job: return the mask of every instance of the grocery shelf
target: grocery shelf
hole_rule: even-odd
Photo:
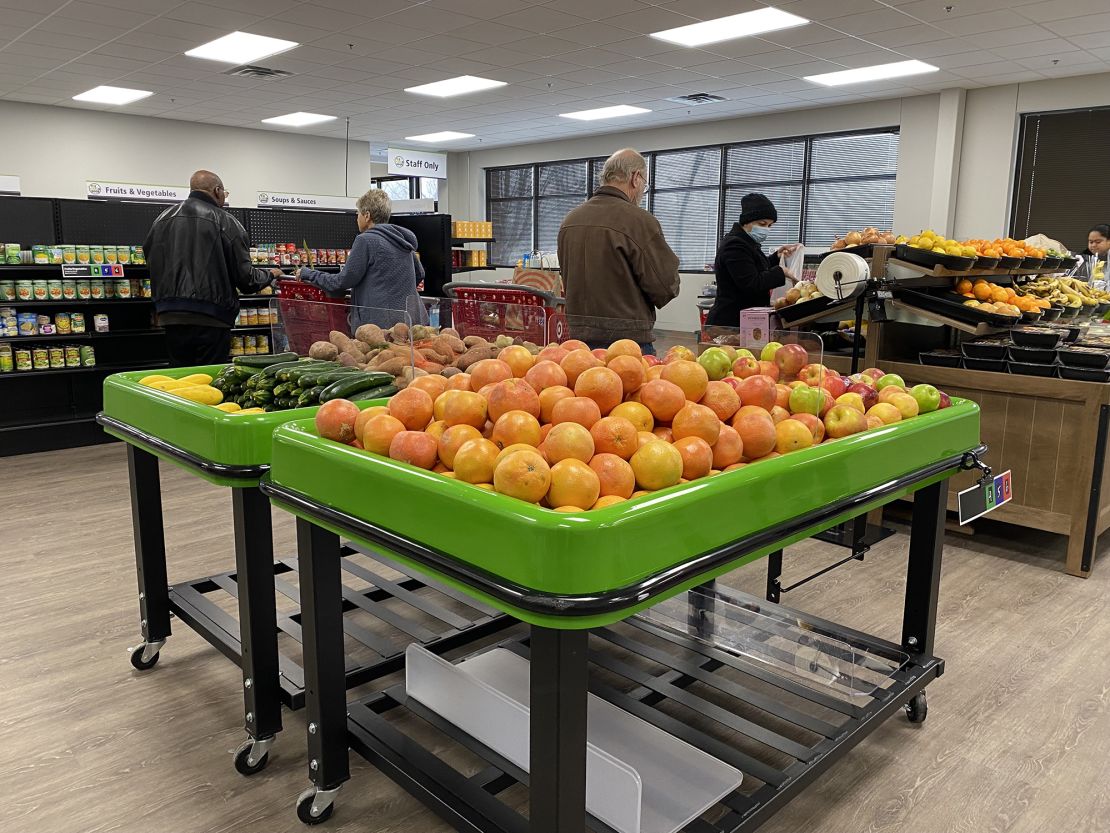
[[[85,266],[120,265],[124,267],[125,275],[129,271],[150,269],[147,264],[134,264],[127,263],[123,264],[9,264],[0,264],[0,274],[7,272],[52,272],[60,276],[63,266]]]
[[[268,324],[264,325],[255,325],[235,326],[231,328],[231,332],[251,332],[270,331],[273,325]]]
[[[280,296],[273,294],[268,295],[242,295],[238,296],[238,301],[263,301],[278,300]]]
[[[496,242],[496,238],[491,237],[487,238],[452,238],[451,244],[453,248],[462,248],[465,244],[474,243],[488,244]]]
[[[10,343],[14,347],[20,344],[28,344],[61,341],[78,341],[120,337],[138,337],[152,335],[163,335],[165,330],[157,328],[148,328],[146,329],[120,330],[105,332],[93,332],[9,337],[0,337],[0,341]]]
[[[48,300],[24,300],[0,301],[0,306],[11,306],[15,307],[32,306],[46,306],[65,307],[76,305],[131,304],[153,304],[153,298],[137,298],[76,299]]]
[[[168,362],[155,362],[151,363],[137,363],[102,365],[96,365],[91,367],[61,368],[46,370],[16,371],[0,373],[0,380],[22,379],[37,377],[60,377],[75,374],[99,372],[109,374],[116,372],[165,368],[169,366]]]
[[[453,266],[451,270],[453,275],[454,274],[475,271],[484,271],[488,270],[491,271],[496,269],[498,267],[492,266],[461,266],[455,267]]]

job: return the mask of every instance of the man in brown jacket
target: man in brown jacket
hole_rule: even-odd
[[[647,168],[645,158],[632,148],[615,152],[602,167],[602,185],[588,201],[567,213],[558,234],[558,255],[565,287],[568,322],[571,336],[585,340],[593,347],[606,347],[618,338],[630,338],[640,343],[645,353],[654,353],[652,329],[656,319],[656,312],[679,294],[678,258],[667,244],[657,219],[638,205],[647,188]],[[622,323],[596,321],[592,318],[623,319]]]

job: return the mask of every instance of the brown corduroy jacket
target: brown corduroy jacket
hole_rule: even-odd
[[[679,260],[665,240],[660,224],[652,214],[633,204],[625,194],[616,188],[603,186],[586,202],[570,211],[562,222],[558,237],[558,256],[565,286],[567,315],[572,337],[594,342],[630,338],[640,342],[653,341],[651,331],[656,319],[656,312],[679,294]],[[606,326],[603,322],[589,321],[593,317],[620,319],[637,323]]]

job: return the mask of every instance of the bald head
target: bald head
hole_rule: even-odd
[[[190,190],[197,191],[202,191],[211,195],[216,199],[218,203],[222,204],[227,193],[219,176],[211,171],[203,170],[198,170],[191,176],[189,184]]]
[[[624,148],[611,155],[604,164],[601,176],[602,184],[616,188],[626,194],[633,203],[638,203],[645,193],[647,186],[647,163],[643,156],[637,151],[631,148]]]

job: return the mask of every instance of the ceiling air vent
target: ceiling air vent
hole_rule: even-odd
[[[278,79],[289,77],[294,73],[288,71],[252,65],[244,65],[225,71],[224,74],[237,77],[261,80]]]
[[[721,96],[705,93],[694,93],[696,94],[683,95],[665,99],[671,102],[696,106],[706,104],[719,102],[726,100]]]

